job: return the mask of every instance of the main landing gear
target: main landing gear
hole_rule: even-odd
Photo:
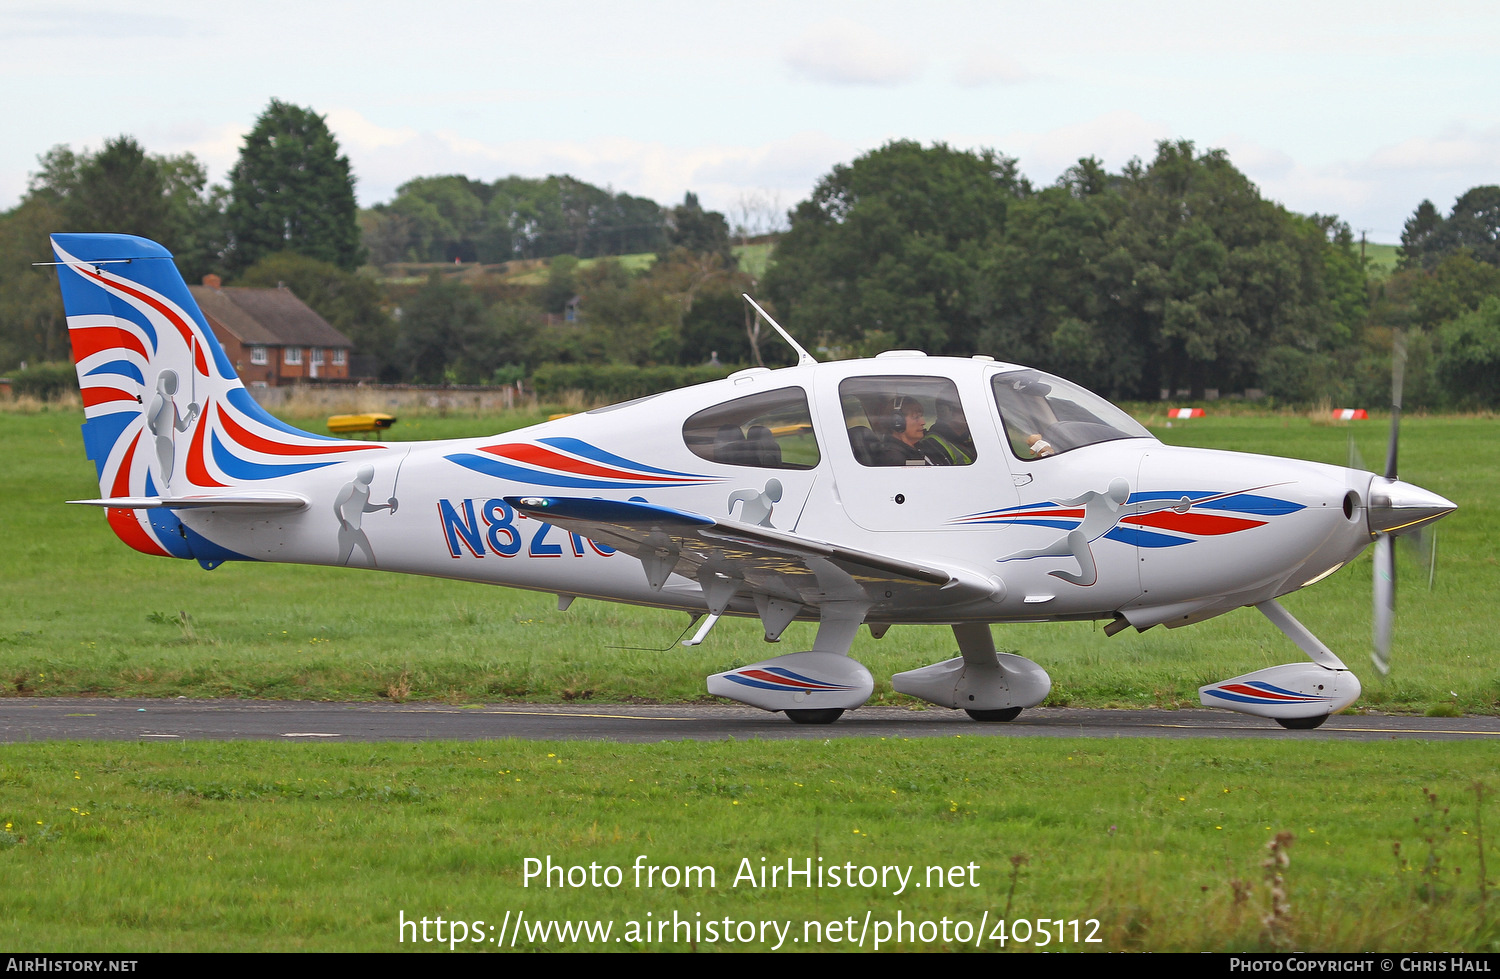
[[[1012,707],[1008,708],[988,710],[965,709],[965,711],[973,720],[981,722],[1008,722],[1016,719],[1022,711],[1022,707]]]
[[[783,711],[788,719],[795,723],[809,725],[826,725],[837,721],[845,712],[843,708],[827,708],[823,709],[787,709]]]

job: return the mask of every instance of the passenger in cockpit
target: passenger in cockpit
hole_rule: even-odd
[[[966,418],[961,407],[956,402],[941,397],[936,403],[938,419],[928,432],[928,437],[940,444],[955,465],[968,465],[974,461],[977,454]]]

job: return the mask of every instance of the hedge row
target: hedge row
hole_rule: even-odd
[[[12,392],[17,396],[28,396],[47,401],[67,392],[76,392],[78,388],[77,372],[73,364],[68,362],[44,362],[10,374]]]
[[[545,397],[578,390],[591,400],[621,400],[639,397],[722,378],[740,367],[733,365],[657,366],[644,367],[622,364],[545,364],[533,371],[531,380],[537,394]]]

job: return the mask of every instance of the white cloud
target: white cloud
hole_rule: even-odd
[[[1381,149],[1374,154],[1370,162],[1373,167],[1387,171],[1437,173],[1473,170],[1479,168],[1490,169],[1493,181],[1496,160],[1500,158],[1500,125],[1473,131],[1462,125],[1454,125],[1436,136],[1411,138]]]
[[[165,142],[169,148],[161,151],[170,154],[190,152],[208,167],[211,181],[227,181],[228,172],[236,163],[249,130],[235,124],[221,124],[213,127],[186,127],[169,135]]]
[[[398,146],[418,138],[417,130],[409,128],[390,128],[377,125],[357,111],[347,108],[336,108],[326,114],[327,124],[347,153],[350,145],[365,150]]]
[[[1299,213],[1336,214],[1358,232],[1367,231],[1372,241],[1397,243],[1404,223],[1424,197],[1431,200],[1445,214],[1458,196],[1475,186],[1497,182],[1495,160],[1500,159],[1500,125],[1476,130],[1455,125],[1436,135],[1415,137],[1376,149],[1362,159],[1340,160],[1323,165],[1301,165],[1285,152],[1231,139],[1226,147],[1234,164],[1259,185],[1264,195]]]
[[[1111,170],[1117,171],[1134,156],[1149,161],[1155,154],[1156,142],[1178,136],[1169,123],[1158,119],[1148,119],[1132,111],[1118,110],[1076,123],[1044,131],[1014,131],[1003,135],[998,143],[984,142],[999,151],[1018,157],[1021,171],[1036,184],[1048,184],[1083,157],[1097,157]]]
[[[98,5],[91,4],[83,7],[5,11],[0,27],[7,37],[44,40],[78,41],[138,39],[171,39],[208,36],[209,29],[189,15],[164,15],[135,11],[99,9]]]
[[[817,81],[854,85],[893,85],[913,79],[921,63],[908,48],[858,23],[842,19],[823,21],[809,29],[784,55],[784,63],[802,76]]]
[[[459,173],[488,182],[514,173],[532,178],[565,173],[597,185],[653,199],[668,206],[679,201],[688,190],[696,192],[706,207],[727,212],[747,189],[777,193],[789,204],[807,197],[816,181],[837,163],[851,160],[863,148],[818,132],[804,132],[758,145],[707,145],[685,146],[620,137],[574,140],[531,139],[489,143],[450,130],[426,131],[382,127],[350,109],[329,111],[329,124],[354,166],[360,200],[365,206],[393,198],[397,187],[416,176]]]
[[[972,49],[959,67],[955,75],[955,82],[963,87],[972,88],[995,84],[1010,85],[1033,79],[1035,75],[1016,61],[993,49]]]

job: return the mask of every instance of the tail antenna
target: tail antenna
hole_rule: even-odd
[[[743,298],[755,309],[759,316],[765,320],[798,354],[798,366],[812,365],[818,362],[778,323],[752,298],[747,294],[742,294]]]

